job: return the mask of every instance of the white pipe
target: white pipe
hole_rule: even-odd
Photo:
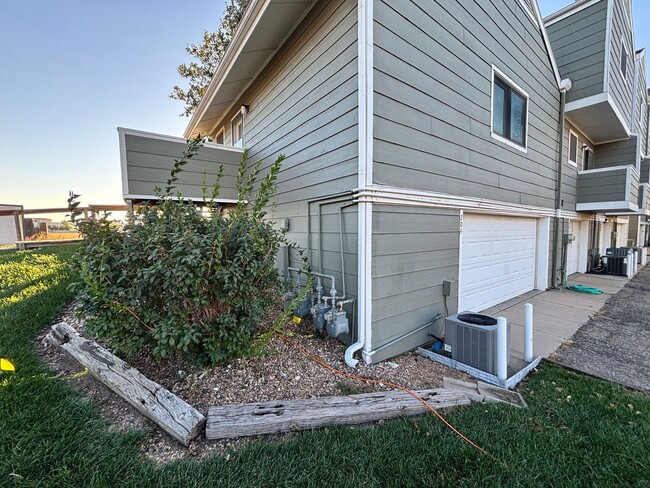
[[[359,0],[357,6],[358,94],[358,188],[365,188],[374,181],[372,171],[374,135],[373,126],[374,115],[373,102],[373,49],[374,45],[373,34],[373,0]],[[357,341],[345,350],[345,361],[348,366],[355,367],[359,361],[353,358],[353,354],[362,348],[367,352],[370,348],[372,332],[372,228],[372,202],[358,202],[358,302]]]
[[[527,303],[524,307],[524,358],[527,363],[532,362],[533,358],[533,304]]]
[[[507,337],[507,319],[504,317],[497,317],[497,330],[496,339],[497,343],[496,360],[496,372],[498,378],[505,381],[507,377],[508,350]]]

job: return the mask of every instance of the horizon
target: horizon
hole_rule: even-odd
[[[150,1],[136,3],[120,0],[105,4],[88,3],[83,0],[61,0],[55,3],[44,0],[26,0],[5,5],[5,14],[0,20],[0,52],[10,73],[4,77],[5,88],[0,96],[0,104],[5,110],[0,139],[0,159],[4,171],[0,191],[0,204],[21,205],[25,208],[63,207],[70,189],[81,195],[82,204],[123,204],[117,126],[181,137],[189,118],[178,116],[183,110],[183,102],[168,98],[174,84],[186,85],[176,71],[177,66],[193,59],[184,51],[187,44],[200,42],[204,30],[215,30],[224,10],[225,0],[190,0],[180,5],[173,0]],[[636,0],[634,6],[636,49],[650,46],[650,35],[643,29],[640,19],[650,19],[650,4]],[[569,4],[570,0],[543,0],[539,2],[544,17]]]

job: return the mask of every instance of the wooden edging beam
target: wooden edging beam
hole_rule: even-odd
[[[186,446],[201,433],[205,423],[205,417],[190,405],[160,385],[148,379],[138,371],[94,342],[84,339],[67,323],[62,322],[52,326],[52,331],[47,335],[47,339],[89,370],[91,374],[177,440]]]
[[[338,397],[325,397],[310,399],[287,400],[209,407],[206,426],[206,439],[211,440],[279,433],[337,425],[353,425],[394,418],[417,416],[429,412],[428,408],[406,391],[387,391]],[[462,392],[451,389],[440,388],[415,392],[435,409],[469,405],[471,400]]]

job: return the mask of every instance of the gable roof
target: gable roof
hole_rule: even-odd
[[[249,5],[231,42],[205,93],[184,132],[184,137],[189,138],[199,134],[208,135],[223,123],[223,119],[232,109],[235,104],[318,0],[251,0]],[[542,36],[558,87],[561,88],[561,78],[539,8],[536,0],[519,0],[534,20]]]
[[[243,16],[239,26],[201,101],[191,118],[184,133],[186,139],[201,133],[207,135],[220,123],[232,107],[287,39],[317,0],[251,0]]]

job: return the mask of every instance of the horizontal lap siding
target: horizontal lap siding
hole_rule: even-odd
[[[372,348],[376,349],[408,333],[429,322],[438,313],[445,315],[442,287],[442,280],[457,280],[459,259],[459,211],[398,206],[374,205],[373,209],[372,302],[373,311]],[[425,329],[382,350],[372,357],[373,362],[380,361],[430,340],[429,331]],[[454,313],[457,306],[457,298],[450,298],[448,302],[450,313]]]
[[[603,144],[596,146],[595,161],[595,168],[602,168],[625,165],[631,165],[635,166],[638,158],[638,141],[636,135],[626,140]]]
[[[321,205],[322,254],[318,249],[318,205],[314,203],[308,208],[307,200],[352,190],[357,187],[358,152],[357,3],[351,0],[318,2],[271,62],[237,103],[225,120],[230,120],[240,105],[248,105],[249,113],[245,116],[244,143],[249,152],[251,164],[262,160],[262,176],[280,153],[286,156],[278,176],[274,207],[268,209],[269,218],[279,223],[288,218],[287,238],[304,250],[308,247],[307,220],[310,212],[312,269],[336,276],[339,295],[342,291],[339,227],[339,207],[348,202]],[[343,223],[343,246],[347,294],[354,298],[357,292],[357,206],[344,208]],[[303,264],[298,252],[290,252],[290,265],[299,267]],[[230,138],[230,127],[226,126],[226,139]],[[346,306],[347,311],[352,315],[353,306]],[[325,283],[328,293],[330,284]]]
[[[609,0],[613,5],[610,45],[611,52],[609,70],[609,92],[612,97],[614,102],[620,111],[626,124],[630,125],[632,110],[634,63],[634,54],[633,35],[630,22],[629,14],[625,5],[628,2],[620,0]],[[628,56],[627,61],[627,72],[626,77],[624,80],[620,69],[621,65],[621,40],[623,37]]]
[[[646,56],[644,55],[639,57],[638,61],[635,63],[636,77],[635,97],[634,102],[634,127],[633,131],[638,134],[641,140],[641,149],[643,154],[646,155],[648,131],[647,92]]]
[[[584,153],[583,145],[587,145],[595,155],[595,147],[577,128],[566,120],[563,142],[563,162],[562,166],[563,170],[562,191],[562,210],[575,211],[576,205],[577,181],[577,172],[582,170],[583,165]],[[577,153],[577,167],[569,162],[569,136],[570,130],[578,136]]]
[[[579,203],[588,203],[612,201],[621,201],[625,200],[626,194],[625,188],[626,178],[626,170],[622,167],[621,170],[609,172],[602,172],[583,174],[579,175],[578,200]]]
[[[605,49],[607,18],[607,1],[601,1],[572,15],[548,26],[547,30],[552,46],[558,67],[562,77],[572,79],[572,88],[567,94],[567,103],[603,93],[605,59]]]
[[[646,183],[650,182],[650,158],[644,158],[646,159],[642,159],[641,164],[640,179],[640,183]]]
[[[517,0],[499,1],[470,2],[444,1],[434,2],[379,2],[375,3],[374,62],[375,111],[374,174],[375,183],[548,207],[553,207],[555,182],[554,169],[559,139],[557,134],[559,95],[541,35]],[[491,64],[502,70],[530,95],[528,153],[524,154],[490,137],[491,109]]]
[[[165,188],[175,159],[181,159],[187,146],[185,142],[175,142],[162,140],[149,137],[126,134],[125,139],[127,166],[127,174],[129,194],[155,197],[155,187]],[[193,198],[202,198],[204,179],[210,193],[220,167],[223,166],[223,174],[220,184],[219,198],[228,199],[237,199],[235,184],[237,173],[242,156],[240,152],[204,147],[199,148],[197,155],[190,159],[184,167],[182,172],[178,173],[174,191],[179,191],[184,197]]]

